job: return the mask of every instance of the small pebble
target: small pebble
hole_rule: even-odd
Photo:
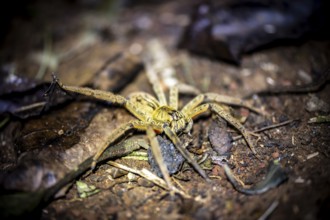
[[[64,131],[62,129],[58,131],[58,135],[63,135],[64,133]]]
[[[155,184],[150,181],[144,178],[138,178],[137,182],[139,186],[141,186],[145,187],[150,188],[154,186],[154,185]]]
[[[303,178],[299,176],[295,181],[295,183],[304,183],[305,181]]]
[[[273,152],[272,155],[272,157],[275,159],[279,158],[280,154],[279,156],[279,152],[275,151],[277,152]]]
[[[138,177],[138,176],[130,172],[127,174],[127,176],[129,181],[136,181]]]
[[[215,165],[212,170],[212,172],[211,172],[213,176],[224,176],[221,174],[225,174],[224,173],[223,167],[222,169],[219,165]]]
[[[301,138],[301,144],[303,145],[307,145],[311,143],[312,141],[312,137],[311,136],[306,134],[307,135],[305,135],[299,138]]]
[[[327,113],[330,111],[330,107],[329,104],[319,98],[315,95],[310,95],[310,97],[306,104],[305,105],[305,109],[309,112],[315,112],[319,111]]]

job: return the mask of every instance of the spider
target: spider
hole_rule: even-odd
[[[163,159],[156,136],[158,134],[164,134],[171,140],[178,150],[186,160],[201,176],[207,180],[209,179],[205,172],[193,158],[185,148],[184,143],[179,138],[182,133],[190,133],[193,124],[193,120],[205,112],[211,112],[223,118],[238,130],[243,136],[248,145],[254,154],[257,155],[251,137],[252,132],[250,132],[236,119],[230,114],[226,105],[242,106],[260,114],[260,111],[241,99],[214,93],[207,93],[198,95],[181,108],[178,107],[179,90],[177,86],[174,86],[169,89],[169,100],[167,101],[164,90],[162,88],[158,79],[154,77],[156,69],[146,63],[146,72],[157,98],[145,92],[135,92],[130,94],[127,98],[107,91],[97,90],[85,87],[79,87],[64,85],[53,74],[53,81],[59,85],[64,91],[76,93],[112,103],[112,104],[121,106],[137,118],[122,125],[110,133],[105,144],[100,147],[93,158],[92,169],[94,169],[98,159],[106,149],[119,139],[124,137],[130,131],[134,130],[141,131],[145,131],[150,142],[152,153],[153,153],[166,183],[171,186],[170,178],[166,167],[163,162]]]

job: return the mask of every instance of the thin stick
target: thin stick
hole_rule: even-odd
[[[138,175],[152,182],[165,190],[171,190],[179,194],[185,198],[191,198],[191,196],[180,190],[174,186],[170,187],[172,188],[170,189],[169,188],[165,181],[154,174],[148,170],[143,168],[142,170],[137,170],[126,166],[122,164],[117,163],[113,161],[107,161],[108,164],[118,168]]]
[[[9,121],[10,117],[8,116],[4,118],[0,123],[0,129]]]
[[[44,102],[39,102],[35,103],[20,107],[20,108],[15,109],[14,113],[19,113],[25,111],[26,111],[37,108],[42,107],[44,107],[46,104],[46,102],[42,101]]]
[[[274,211],[278,206],[279,205],[279,201],[277,200],[275,200],[269,207],[262,216],[259,217],[258,220],[266,220]]]
[[[293,122],[294,121],[296,120],[288,120],[277,124],[269,125],[271,126],[266,126],[264,127],[253,131],[253,133],[258,133],[262,132],[266,130],[269,130],[283,126],[284,126]],[[236,141],[242,138],[243,136],[241,135],[237,135],[239,136],[235,136],[233,139],[233,141]]]

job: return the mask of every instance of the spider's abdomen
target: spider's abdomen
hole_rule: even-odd
[[[168,106],[161,106],[154,111],[152,116],[154,121],[156,121],[162,123],[166,123],[176,132],[178,132],[182,130],[186,127],[186,120],[182,112],[176,110]]]

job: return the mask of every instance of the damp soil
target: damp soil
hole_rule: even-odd
[[[227,153],[227,162],[235,175],[247,186],[251,186],[264,179],[269,164],[274,160],[278,160],[288,176],[288,181],[260,195],[246,195],[239,192],[229,182],[221,165],[205,162],[203,165],[211,181],[206,181],[188,165],[184,164],[178,173],[173,176],[174,183],[192,198],[174,195],[138,176],[118,171],[104,162],[99,164],[94,171],[88,171],[65,187],[39,210],[37,217],[41,219],[239,219],[259,219],[272,204],[278,204],[267,219],[328,219],[330,203],[330,148],[329,123],[309,123],[310,119],[321,115],[330,116],[330,85],[326,84],[314,92],[252,95],[253,105],[266,111],[269,115],[263,116],[239,107],[233,107],[232,111],[235,117],[244,119],[244,126],[250,131],[288,120],[292,122],[282,126],[260,132],[258,137],[253,137],[260,159],[256,158],[242,139],[227,144],[240,133],[223,122],[214,124],[215,117],[206,115],[194,121],[191,143],[188,148],[198,159],[208,152]],[[41,81],[50,84],[52,71],[65,84],[69,85],[97,87],[100,83],[110,90],[125,96],[134,91],[144,91],[152,94],[152,89],[141,66],[143,51],[147,42],[156,37],[165,45],[173,59],[179,62],[184,57],[185,65],[176,64],[177,77],[180,81],[194,86],[203,92],[212,92],[242,98],[259,91],[282,87],[293,87],[311,84],[330,63],[330,41],[317,41],[307,40],[295,45],[278,45],[253,52],[242,57],[240,66],[191,54],[176,47],[185,26],[189,23],[190,6],[186,1],[147,2],[123,7],[116,4],[90,5],[84,1],[71,2],[67,1],[30,1],[29,9],[23,15],[14,17],[1,46],[1,65],[14,69],[15,73],[34,79],[38,75]],[[114,129],[134,118],[127,111],[117,106],[83,97],[61,94],[71,99],[25,119],[7,114],[1,114],[0,142],[1,152],[0,160],[1,184],[7,190],[34,191],[52,186],[87,158],[93,155]],[[114,160],[136,169],[152,169],[147,160],[127,157]],[[100,191],[85,198],[79,198],[76,180],[96,186]],[[36,57],[47,52],[57,63],[56,67]],[[181,105],[195,96],[183,95],[179,97]],[[124,58],[126,51],[135,54],[135,59]],[[226,146],[213,149],[217,142],[226,142]],[[144,133],[131,133],[129,137],[139,136],[146,139]],[[90,41],[89,45],[82,43],[87,37]],[[210,138],[218,130],[221,134]]]

